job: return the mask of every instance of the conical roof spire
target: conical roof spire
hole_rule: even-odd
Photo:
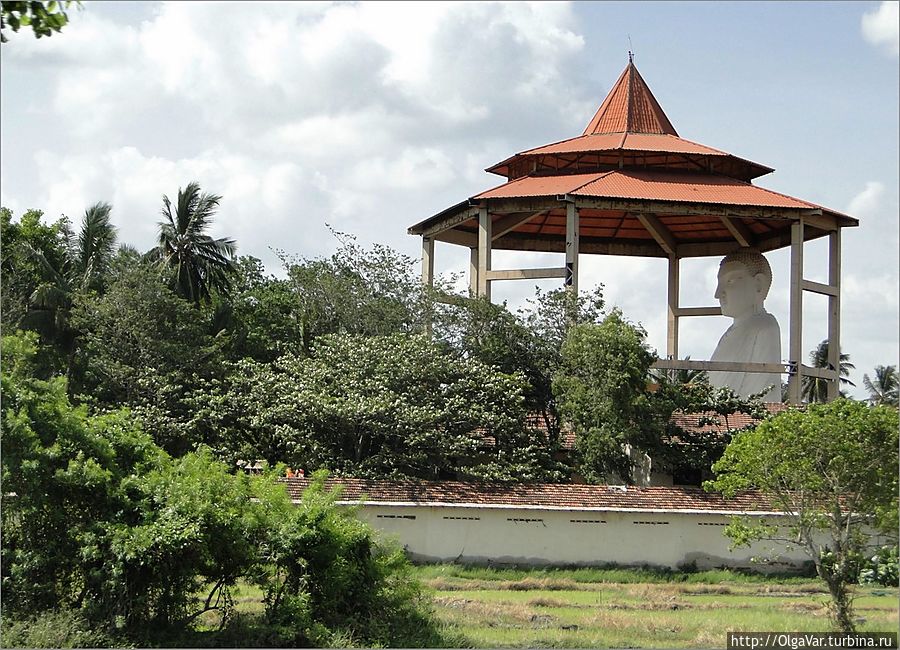
[[[649,134],[669,134],[677,137],[677,133],[633,63],[633,55],[629,51],[629,63],[584,131],[583,135],[630,132]]]

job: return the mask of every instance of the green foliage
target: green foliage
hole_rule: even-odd
[[[859,578],[861,583],[897,587],[900,583],[900,561],[898,561],[898,544],[882,546],[875,554],[868,558],[860,572]]]
[[[803,377],[802,398],[809,403],[817,402],[822,403],[827,401],[827,394],[828,380],[821,378],[809,376]],[[829,351],[828,339],[821,342],[810,354],[811,365],[816,368],[834,369],[829,362]],[[841,352],[839,360],[839,382],[841,386],[856,386],[853,382],[848,379],[850,371],[856,367],[850,360],[849,354]],[[846,397],[845,391],[840,391],[841,397]]]
[[[97,629],[78,612],[68,609],[50,611],[31,616],[19,618],[4,616],[0,622],[0,648],[122,648],[133,647],[128,641]]]
[[[78,298],[73,315],[73,323],[81,332],[78,356],[79,376],[73,390],[98,407],[112,409],[127,405],[140,418],[159,444],[172,454],[180,455],[202,441],[192,423],[193,417],[188,400],[202,378],[211,376],[220,370],[220,341],[208,336],[208,324],[200,313],[169,290],[155,267],[144,263],[118,265],[118,274],[104,295]]]
[[[218,447],[239,451],[245,461],[260,458],[310,469],[326,468],[342,474],[372,477],[403,476],[425,478],[465,477],[501,480],[537,480],[557,477],[544,436],[524,426],[523,378],[500,372],[476,360],[460,358],[422,336],[395,335],[380,337],[333,335],[321,337],[309,358],[286,355],[271,365],[242,362],[230,374],[228,385],[214,385],[196,406],[209,420],[209,428],[226,436]]]
[[[296,301],[295,317],[302,339],[304,353],[309,354],[317,337],[339,333],[374,336],[416,332],[423,330],[431,299],[415,271],[416,263],[408,256],[402,255],[389,247],[378,244],[367,250],[361,247],[352,236],[334,232],[340,243],[337,251],[329,259],[291,260],[282,256]]]
[[[222,196],[201,192],[198,182],[191,182],[183,190],[179,188],[174,208],[168,197],[164,195],[162,215],[166,219],[159,223],[160,231],[154,255],[170,273],[170,285],[177,294],[197,305],[210,299],[213,293],[228,294],[235,269],[234,258],[236,247],[233,240],[226,238],[214,239],[205,233],[210,226]]]
[[[129,476],[159,461],[160,453],[148,436],[136,430],[124,412],[93,418],[87,416],[85,409],[69,406],[64,379],[40,380],[28,376],[27,369],[35,349],[33,336],[3,337],[3,373],[2,465],[3,577],[4,609],[34,612],[54,606],[80,605],[85,596],[86,576],[79,571],[83,541],[98,534],[104,520],[128,508],[131,499],[124,484]]]
[[[18,32],[21,27],[26,27],[30,25],[36,38],[49,37],[55,32],[59,33],[68,22],[68,15],[66,10],[73,4],[73,0],[67,0],[60,2],[56,0],[43,1],[25,0],[4,0],[0,5],[0,41],[5,43],[9,40],[3,31],[8,27],[14,32]],[[76,4],[80,7],[82,3],[77,0]]]
[[[37,340],[32,333],[3,339],[2,500],[2,569],[4,640],[23,639],[30,645],[105,645],[113,636],[146,645],[183,636],[206,610],[220,611],[223,626],[233,617],[232,591],[239,579],[260,585],[269,595],[265,619],[265,645],[301,646],[344,645],[347,640],[366,645],[437,645],[439,637],[417,583],[410,577],[408,564],[401,552],[379,546],[371,529],[335,505],[335,495],[323,492],[321,475],[296,508],[274,476],[233,475],[205,449],[172,459],[141,431],[126,411],[93,417],[67,401],[64,379],[38,380],[29,375]]]
[[[87,296],[104,289],[117,234],[110,220],[111,205],[99,202],[86,210],[81,229],[76,238],[67,219],[63,218],[51,227],[40,223],[42,212],[28,211],[19,224],[11,224],[11,213],[4,208],[2,217],[4,245],[4,278],[11,278],[11,291],[4,291],[3,308],[11,307],[11,315],[4,314],[4,323],[12,325],[11,329],[24,328],[39,332],[43,342],[48,343],[43,352],[43,365],[47,366],[46,377],[54,371],[71,375],[77,333],[71,322],[71,311],[76,295]]]
[[[562,414],[572,425],[576,433],[576,445],[580,461],[579,470],[588,481],[603,482],[613,472],[627,482],[632,482],[632,465],[626,446],[644,449],[652,445],[654,439],[650,405],[646,385],[649,368],[656,358],[644,342],[644,330],[627,322],[616,309],[598,325],[578,325],[571,329],[562,347],[563,366],[554,378],[553,389],[559,400]]]
[[[863,382],[865,387],[869,393],[869,401],[873,404],[878,405],[883,404],[897,407],[900,402],[900,385],[898,382],[896,367],[892,365],[884,366],[879,365],[875,367],[873,378],[870,379],[869,374],[864,374]]]
[[[654,467],[670,471],[683,470],[693,470],[707,475],[710,468],[722,455],[735,434],[754,425],[746,426],[744,417],[739,420],[734,416],[750,416],[751,421],[759,422],[769,417],[769,413],[756,396],[746,400],[739,398],[730,388],[715,388],[701,377],[688,383],[681,383],[675,374],[675,381],[671,379],[660,381],[656,391],[649,396],[651,421],[656,423],[660,430],[658,441],[645,450],[652,457]],[[679,425],[678,414],[689,414],[696,417],[696,425],[685,428]],[[653,379],[659,379],[659,375],[654,375]]]
[[[529,306],[513,315],[505,305],[497,305],[484,298],[461,299],[444,306],[435,315],[434,335],[461,354],[495,367],[506,373],[520,373],[527,379],[524,395],[526,408],[529,414],[540,416],[552,447],[558,443],[561,425],[559,411],[552,387],[552,379],[562,363],[561,347],[569,328],[575,325],[599,322],[603,306],[601,289],[597,288],[592,293],[576,296],[564,289],[543,293],[538,290],[534,299],[529,300]]]
[[[216,298],[213,303],[213,331],[217,337],[227,336],[228,340],[224,347],[226,358],[233,361],[248,358],[269,363],[285,353],[301,353],[303,348],[297,320],[297,311],[299,303],[289,280],[279,279],[265,273],[262,263],[256,258],[246,256],[238,259],[232,285],[231,300]]]
[[[870,407],[863,403],[840,399],[824,405],[811,405],[804,411],[786,411],[762,423],[754,430],[738,434],[713,468],[718,478],[706,486],[730,497],[743,490],[758,489],[771,500],[775,508],[785,512],[787,524],[779,527],[746,521],[736,521],[725,530],[736,544],[745,545],[757,540],[786,540],[802,547],[815,563],[819,575],[827,584],[832,596],[836,621],[844,632],[854,627],[847,586],[854,578],[857,562],[874,530],[896,535],[898,503],[898,413],[891,407]]]
[[[64,219],[49,225],[42,222],[43,214],[40,210],[29,210],[22,215],[18,222],[12,222],[12,212],[6,208],[0,208],[0,238],[2,242],[0,268],[3,280],[0,284],[0,325],[5,332],[12,332],[20,328],[38,331],[46,343],[56,343],[59,333],[65,331],[67,312],[48,312],[37,307],[34,303],[35,293],[59,275],[58,270],[65,268],[67,261],[66,235],[69,227]],[[39,371],[44,378],[66,366],[59,350],[61,346],[47,345],[40,350],[38,362]]]
[[[411,575],[410,566],[401,550],[376,547],[370,528],[359,520],[333,507],[339,492],[328,493],[323,487],[325,473],[319,473],[304,494],[300,504],[286,513],[272,539],[270,557],[274,571],[266,592],[267,620],[279,627],[283,638],[301,645],[352,641],[354,645],[384,644],[389,647],[430,645],[439,639],[430,620],[426,596]]]

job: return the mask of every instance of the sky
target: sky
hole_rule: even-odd
[[[504,180],[483,170],[517,152],[580,134],[634,52],[635,64],[681,137],[775,168],[755,184],[856,216],[861,226],[843,231],[842,348],[855,364],[853,396],[865,397],[861,379],[877,365],[898,364],[898,249],[898,122],[898,2],[617,2],[489,3],[84,2],[61,34],[38,40],[23,29],[0,48],[0,202],[18,215],[28,208],[42,209],[51,221],[65,214],[77,224],[88,205],[110,201],[120,240],[145,251],[154,245],[163,197],[193,181],[223,197],[212,234],[236,239],[240,253],[259,257],[274,275],[281,272],[278,252],[309,258],[331,255],[339,244],[329,228],[418,257],[421,239],[407,235],[407,227]],[[665,353],[665,260],[582,255],[580,289],[602,285],[608,303],[647,329],[649,345]],[[713,306],[718,258],[697,258],[682,261],[682,304]],[[724,316],[682,320],[681,356],[707,360],[729,322]],[[775,277],[765,306],[781,324],[783,357],[787,355],[789,256],[785,249],[767,254]],[[805,294],[803,345],[810,351],[826,336],[826,299]],[[538,287],[556,288],[551,281],[494,283],[493,298],[517,308]],[[493,268],[561,265],[559,255],[495,251]],[[460,273],[468,269],[468,250],[438,243],[435,262],[438,273]],[[824,239],[806,245],[805,278],[825,282],[828,249]]]

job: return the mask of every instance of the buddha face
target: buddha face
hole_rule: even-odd
[[[718,274],[718,283],[715,296],[720,302],[722,314],[736,319],[751,315],[761,310],[765,296],[766,283],[767,277],[762,273],[758,273],[754,276],[744,264],[739,262],[728,262],[720,267]]]

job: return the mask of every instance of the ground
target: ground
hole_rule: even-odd
[[[677,574],[619,570],[533,571],[502,571],[444,566],[418,568],[421,578],[435,590],[436,613],[451,632],[464,634],[477,647],[726,647],[726,631],[831,631],[827,607],[829,598],[823,585],[811,578],[762,578],[723,571]],[[896,631],[898,626],[898,590],[864,586],[856,589],[855,613],[863,620],[859,631]]]
[[[436,616],[444,623],[448,639],[466,638],[469,647],[597,647],[726,647],[726,631],[778,631],[803,632],[832,631],[827,608],[829,597],[822,582],[810,577],[766,577],[723,571],[684,573],[629,569],[580,569],[574,570],[498,569],[445,565],[417,566],[416,575],[433,590]],[[897,631],[899,622],[898,589],[859,585],[855,590],[855,610],[862,632]],[[236,598],[238,610],[261,611],[261,594],[245,588]]]

